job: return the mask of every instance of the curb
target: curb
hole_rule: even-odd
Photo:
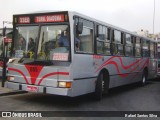
[[[29,93],[26,91],[11,91],[13,92],[9,92],[0,94],[0,96],[6,96],[11,95],[20,94]]]
[[[12,90],[12,89],[8,91],[6,91],[5,89],[4,90],[2,89],[3,92],[0,92],[0,96],[16,95],[15,94],[24,94],[24,93],[28,93],[28,91],[22,91],[22,90]],[[1,90],[1,88],[3,88],[2,86],[2,79],[0,79],[0,90]],[[4,88],[6,88],[4,87]]]

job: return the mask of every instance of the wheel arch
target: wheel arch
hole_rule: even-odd
[[[110,82],[110,78],[108,69],[104,68],[99,72],[99,76],[102,72],[103,74],[103,76],[106,81],[107,79],[109,84]]]

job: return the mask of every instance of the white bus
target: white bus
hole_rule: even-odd
[[[158,54],[158,76],[160,76],[160,39],[157,44]]]
[[[73,97],[89,93],[94,93],[96,99],[101,99],[103,93],[107,93],[109,88],[111,88],[140,81],[143,86],[147,79],[153,78],[157,76],[157,69],[156,42],[125,30],[106,23],[75,12],[65,11],[60,12],[54,12],[40,13],[16,15],[13,16],[13,37],[12,56],[8,65],[8,69],[6,87],[17,90],[23,90],[38,93],[52,94]],[[32,41],[32,47],[30,48],[29,42]]]

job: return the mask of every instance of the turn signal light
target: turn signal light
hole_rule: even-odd
[[[58,87],[65,88],[71,88],[72,83],[70,82],[64,82],[60,81],[58,84]]]

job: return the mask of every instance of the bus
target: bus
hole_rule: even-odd
[[[160,42],[159,40],[157,44],[159,45],[157,45],[158,53],[158,76],[160,76]]]
[[[57,12],[37,13],[13,15],[13,45],[11,48],[11,58],[9,61],[7,69],[7,76],[6,87],[17,90],[22,90],[37,93],[41,93],[50,94],[73,97],[91,93],[93,93],[95,99],[100,100],[103,94],[107,93],[109,88],[111,88],[132,83],[139,82],[143,85],[145,84],[147,79],[153,78],[157,76],[157,66],[156,47],[157,43],[155,41],[148,38],[142,37],[136,34],[120,28],[73,11],[61,11]],[[33,41],[34,49],[29,48],[29,41]]]

